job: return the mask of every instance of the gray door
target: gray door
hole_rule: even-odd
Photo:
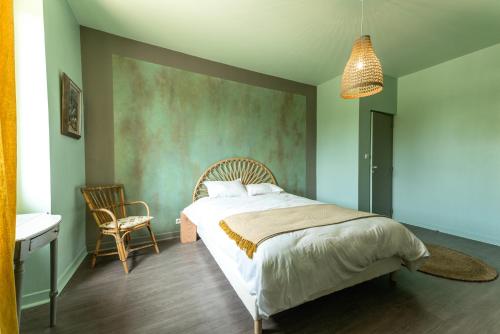
[[[392,191],[393,157],[393,115],[372,111],[372,175],[371,188],[372,212],[390,217],[392,217]]]

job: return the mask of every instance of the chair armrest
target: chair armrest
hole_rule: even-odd
[[[122,204],[127,205],[133,205],[140,204],[144,206],[146,210],[147,215],[148,217],[150,216],[150,212],[149,207],[146,202],[142,201],[132,201],[130,202],[126,202]]]
[[[91,209],[90,211],[93,213],[101,212],[106,214],[109,215],[112,220],[115,224],[116,230],[118,233],[119,228],[116,217],[115,216],[110,210],[102,208],[98,208],[100,209]],[[100,223],[99,225],[101,225]]]

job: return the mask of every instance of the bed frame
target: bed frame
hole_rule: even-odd
[[[262,317],[256,303],[256,296],[250,293],[235,264],[225,253],[221,252],[209,235],[190,221],[187,216],[181,213],[181,242],[192,242],[197,240],[197,236],[201,237],[204,243],[237,294],[251,315],[254,320],[254,334],[262,334]],[[217,180],[228,181],[237,179],[241,179],[243,184],[258,183],[269,183],[276,184],[276,180],[271,172],[266,166],[259,162],[248,158],[232,158],[219,161],[208,168],[199,179],[193,191],[193,202],[208,195],[206,188],[202,182],[209,180]],[[318,298],[372,279],[380,276],[389,274],[391,281],[395,283],[395,274],[401,267],[401,259],[397,257],[392,257],[375,262],[366,269],[338,285],[317,293],[311,300]]]

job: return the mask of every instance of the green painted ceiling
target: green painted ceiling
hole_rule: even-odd
[[[280,77],[311,84],[319,84],[341,73],[348,57],[353,40],[360,34],[360,1],[353,0],[137,0],[67,0],[81,25],[223,63]],[[500,42],[500,0],[365,0],[365,33],[371,34],[377,54],[381,60],[385,74],[396,77],[410,73]]]

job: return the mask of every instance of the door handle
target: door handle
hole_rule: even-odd
[[[379,167],[375,165],[373,166],[372,167],[372,174],[374,174],[376,170],[376,169]]]

